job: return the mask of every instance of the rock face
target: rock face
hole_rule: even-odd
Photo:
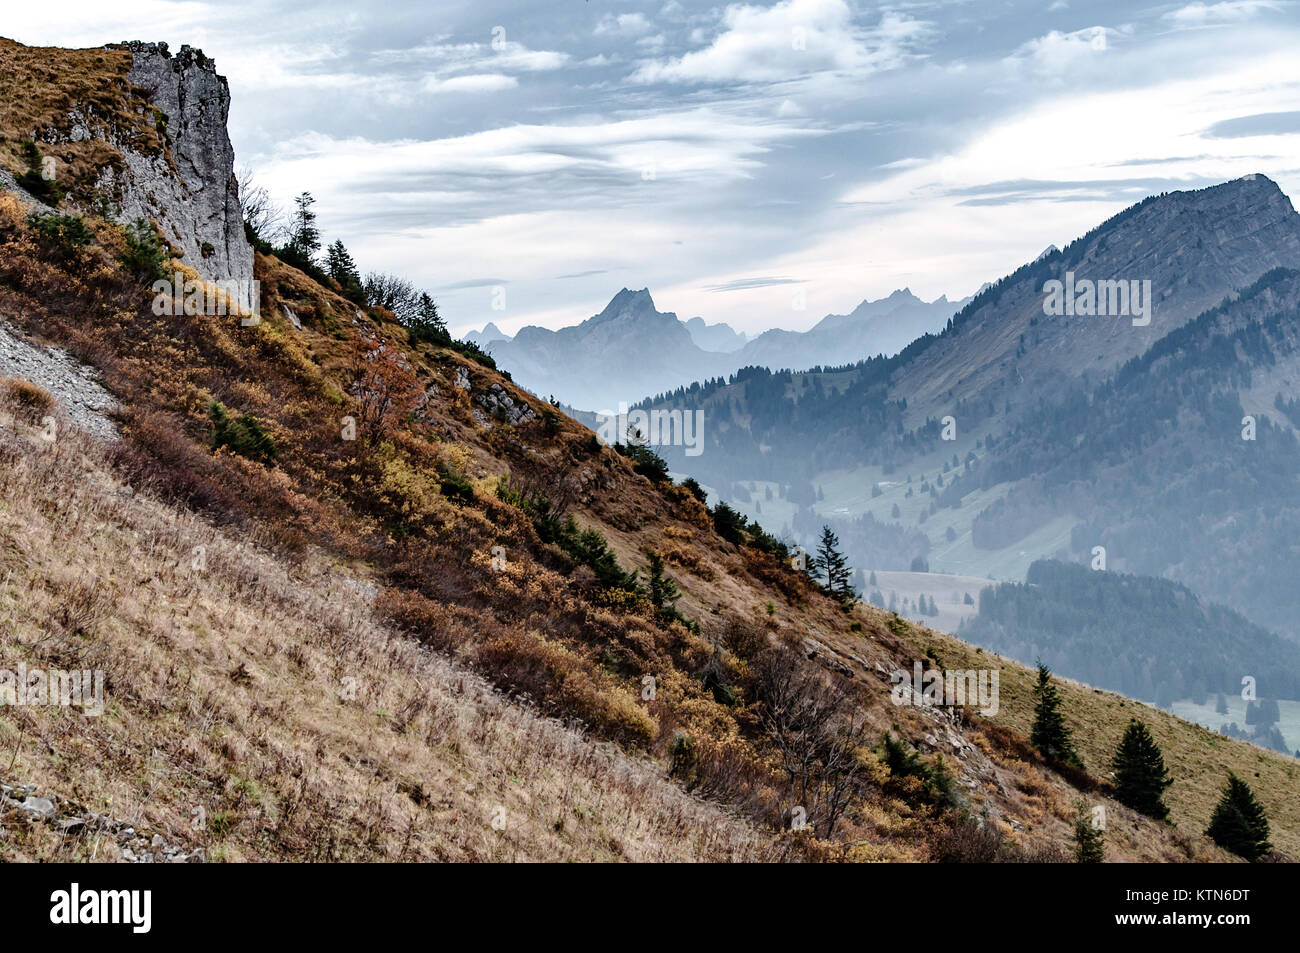
[[[116,142],[128,169],[122,180],[110,169],[101,185],[122,194],[121,218],[127,222],[139,217],[158,221],[168,239],[184,252],[182,260],[210,282],[238,282],[239,292],[232,295],[243,307],[253,308],[253,251],[244,233],[242,212],[234,170],[234,153],[226,127],[231,97],[226,79],[216,72],[214,62],[199,51],[184,45],[176,56],[170,55],[166,43],[119,43],[135,57],[126,80],[143,90],[165,117],[166,153],[146,156]]]

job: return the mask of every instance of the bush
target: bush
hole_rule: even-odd
[[[17,184],[38,200],[55,207],[65,194],[62,188],[52,179],[46,179],[42,173],[43,156],[34,141],[25,141],[22,147],[23,158],[28,163],[28,170],[16,178]]]
[[[243,456],[267,462],[275,460],[277,453],[273,440],[254,417],[241,413],[238,418],[230,418],[226,408],[214,399],[209,406],[209,416],[213,426],[213,449],[226,447]]]
[[[80,216],[60,214],[41,215],[34,213],[28,217],[28,224],[44,239],[52,245],[64,256],[70,255],[79,249],[87,246],[94,240],[94,234]]]
[[[167,275],[167,268],[170,257],[167,251],[153,226],[143,218],[139,218],[124,228],[125,249],[121,256],[122,263],[127,269],[147,282],[164,279]]]

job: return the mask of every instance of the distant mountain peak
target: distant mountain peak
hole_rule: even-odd
[[[598,322],[628,315],[651,314],[659,313],[647,287],[636,291],[624,287],[611,300],[604,310],[593,319]]]

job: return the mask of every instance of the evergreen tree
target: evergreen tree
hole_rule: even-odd
[[[305,262],[312,265],[321,245],[320,234],[316,224],[317,216],[313,209],[316,199],[308,192],[304,191],[295,200],[296,209],[291,222],[289,240],[284,250],[289,258],[295,259],[292,263]]]
[[[1158,820],[1167,820],[1169,812],[1162,799],[1164,789],[1172,784],[1172,779],[1168,776],[1162,754],[1146,726],[1136,719],[1131,719],[1111,763],[1114,774],[1117,800],[1136,811]]]
[[[1217,697],[1216,708],[1216,714],[1227,715],[1229,711],[1224,694],[1220,692]]]
[[[676,601],[680,598],[680,590],[674,580],[665,575],[663,555],[653,550],[647,550],[648,566],[648,588],[650,600],[658,611],[669,614],[673,613]]]
[[[1075,844],[1075,853],[1076,861],[1080,863],[1100,863],[1104,861],[1104,833],[1102,829],[1093,825],[1090,817],[1080,808],[1073,825]]]
[[[817,555],[814,561],[817,572],[826,579],[822,588],[829,594],[846,604],[851,603],[855,597],[850,582],[852,572],[845,557],[839,550],[839,539],[827,524],[823,529]]]
[[[355,303],[364,305],[366,301],[361,277],[353,259],[341,240],[336,240],[328,246],[326,253],[325,270],[340,286],[344,296]]]
[[[1220,846],[1251,861],[1255,861],[1270,851],[1273,846],[1268,842],[1269,826],[1263,808],[1246,782],[1229,772],[1228,781],[1220,801],[1215,808],[1206,834]]]
[[[1081,768],[1083,764],[1073,744],[1070,731],[1065,721],[1061,708],[1062,703],[1059,691],[1053,682],[1050,670],[1041,661],[1038,665],[1038,680],[1034,690],[1036,702],[1034,719],[1031,731],[1031,743],[1050,761]]]
[[[428,293],[420,293],[414,314],[404,322],[413,338],[444,346],[451,342],[451,337],[434,301]]]

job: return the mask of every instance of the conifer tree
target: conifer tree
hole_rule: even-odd
[[[1061,708],[1062,703],[1059,691],[1053,682],[1050,670],[1041,661],[1038,665],[1038,680],[1034,690],[1036,702],[1034,719],[1031,732],[1031,742],[1050,761],[1081,768],[1083,764],[1073,744],[1070,731],[1065,721]]]
[[[658,611],[671,614],[680,595],[680,590],[675,581],[666,575],[664,569],[664,561],[661,554],[654,550],[646,550],[648,560],[647,577],[650,600]]]
[[[846,604],[853,603],[855,596],[850,582],[852,571],[847,564],[847,560],[839,550],[839,539],[827,524],[823,529],[817,555],[814,561],[818,573],[826,578],[823,587],[826,592]]]
[[[1229,772],[1228,781],[1220,801],[1215,808],[1206,834],[1220,846],[1251,861],[1255,861],[1270,851],[1272,847],[1268,840],[1269,826],[1263,808],[1246,782]]]
[[[341,240],[336,240],[328,246],[326,253],[325,270],[341,287],[345,297],[357,304],[365,304],[365,295],[361,277],[353,259]]]
[[[1100,863],[1104,861],[1104,831],[1099,827],[1095,826],[1087,813],[1080,807],[1075,819],[1073,827],[1075,842],[1075,853],[1076,861],[1080,863]]]
[[[286,250],[303,261],[311,263],[321,246],[320,234],[316,224],[317,216],[312,208],[317,200],[308,192],[304,191],[295,200],[296,210],[292,219],[289,242]]]
[[[1146,726],[1136,719],[1131,719],[1111,763],[1114,774],[1117,800],[1136,811],[1158,820],[1167,820],[1169,811],[1162,798],[1164,789],[1173,783],[1166,770],[1162,754]]]

